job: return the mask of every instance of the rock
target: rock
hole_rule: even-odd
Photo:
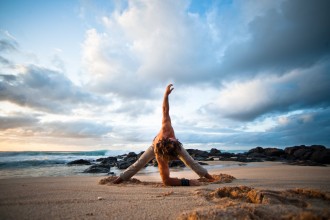
[[[78,159],[80,160],[75,160],[67,163],[67,165],[91,165],[91,162],[83,159]]]
[[[99,164],[95,164],[91,166],[82,172],[86,173],[108,173],[110,170],[110,166],[106,165]]]
[[[118,161],[117,164],[117,168],[120,169],[126,169],[131,165],[133,164],[127,161]]]
[[[156,159],[154,159],[152,160],[152,164],[154,167],[158,167],[158,163]]]
[[[303,147],[301,148],[300,148],[294,151],[293,153],[293,157],[296,159],[302,160],[305,159],[309,159],[309,157],[312,153],[312,149],[307,147]]]
[[[219,156],[221,153],[221,151],[215,148],[212,148],[210,151],[209,156]]]
[[[232,153],[224,152],[225,153],[221,153],[219,156],[219,158],[229,158],[237,156],[236,155]]]
[[[310,157],[311,161],[319,163],[328,164],[330,164],[330,149],[321,149],[323,150],[319,149],[321,150],[315,150]]]
[[[279,157],[285,154],[284,150],[275,148],[265,148],[264,150],[264,154],[269,157]]]
[[[103,161],[102,159],[101,164],[110,165],[108,166],[114,167],[116,165],[117,159],[116,157],[106,157],[108,158],[103,158]]]
[[[293,155],[295,151],[303,148],[307,146],[304,145],[300,145],[302,146],[298,146],[288,147],[284,149],[286,155],[290,156],[294,156]]]
[[[201,161],[205,161],[209,158],[207,157],[202,157],[198,156],[193,158],[195,159],[193,160]]]
[[[321,145],[316,145],[308,146],[303,145],[299,146],[296,146],[285,148],[285,155],[286,159],[293,161],[309,161],[322,164],[330,164],[330,150],[325,147]]]
[[[173,160],[169,162],[169,167],[185,167],[185,164],[180,160]]]
[[[201,165],[209,165],[209,164],[202,162],[197,162]]]
[[[266,158],[267,156],[263,153],[259,153],[256,152],[248,154],[248,157],[253,158]]]
[[[126,157],[127,158],[133,157],[137,157],[137,154],[134,152],[129,152]]]
[[[257,153],[261,154],[264,153],[264,149],[261,147],[258,147],[251,149],[248,151],[248,155],[253,153]]]
[[[204,158],[208,158],[209,154],[208,152],[196,149],[187,149],[187,151],[193,158],[197,157]]]

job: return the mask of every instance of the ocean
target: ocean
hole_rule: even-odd
[[[129,152],[123,151],[97,150],[99,151],[79,151],[71,152],[61,151],[63,152],[55,151],[35,151],[13,152],[0,152],[0,179],[34,177],[61,176],[73,176],[77,175],[86,176],[103,176],[107,174],[94,174],[84,173],[82,172],[91,165],[68,166],[67,163],[74,160],[83,159],[95,162],[96,159],[105,157],[122,155]],[[145,174],[156,172],[158,172],[157,168],[149,166],[141,171]],[[117,175],[122,171],[112,167],[110,172],[114,172]],[[241,151],[233,151],[232,153],[243,152]]]
[[[128,152],[120,151],[99,150],[97,151],[59,152],[60,151],[35,151],[13,152],[0,152],[0,179],[27,177],[54,176],[61,176],[84,175],[94,175],[92,174],[86,174],[82,172],[89,167],[88,165],[74,166],[70,166],[66,165],[68,162],[79,159],[83,159],[88,160],[92,162],[99,158],[111,156],[115,156],[123,154]],[[93,174],[96,175],[101,175],[99,174]]]

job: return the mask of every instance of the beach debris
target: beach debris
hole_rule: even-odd
[[[236,178],[230,175],[226,174],[220,174],[218,175],[212,175],[212,177],[213,177],[215,181],[211,182],[210,181],[210,180],[204,177],[198,179],[198,180],[202,185],[209,184],[214,184],[229,183],[236,179]]]
[[[178,219],[236,219],[240,220],[251,219],[320,219],[330,219],[330,206],[329,193],[324,193],[317,190],[307,189],[300,189],[280,191],[255,189],[247,186],[236,186],[234,187],[224,187],[211,191],[208,189],[201,189],[198,191],[198,195],[206,198],[209,202],[214,203],[214,206],[201,207],[197,209],[182,213]]]
[[[99,196],[99,197],[96,198],[99,200],[104,200],[104,198]]]

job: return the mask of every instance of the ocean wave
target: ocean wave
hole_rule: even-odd
[[[20,168],[37,167],[48,166],[61,165],[66,164],[66,161],[64,160],[26,160],[22,161],[14,161],[0,162],[0,169],[15,168]]]
[[[0,152],[0,157],[7,157],[26,156],[105,156],[109,154],[109,150],[99,150],[95,151],[27,151],[7,152]]]

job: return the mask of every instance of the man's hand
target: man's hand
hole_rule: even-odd
[[[166,95],[168,96],[174,89],[175,88],[170,88],[174,85],[173,84],[169,84],[166,89],[165,94]]]

